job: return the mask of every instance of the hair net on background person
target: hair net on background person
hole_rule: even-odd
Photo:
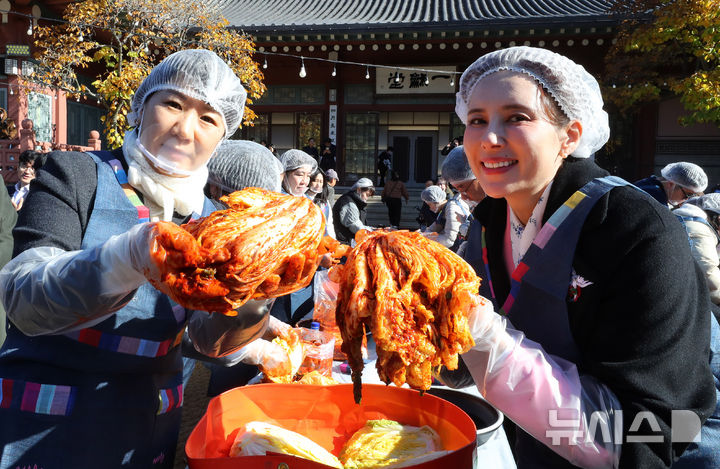
[[[491,52],[479,58],[464,71],[459,82],[459,91],[456,95],[456,113],[463,123],[467,124],[468,107],[473,91],[480,80],[493,73],[504,70],[508,70],[526,74],[534,79],[552,96],[566,116],[581,123],[583,130],[579,145],[572,155],[579,158],[590,157],[606,143],[609,137],[608,115],[603,109],[603,101],[598,83],[584,68],[566,57],[545,49],[521,46]]]
[[[226,192],[231,192],[243,189],[247,187],[257,187],[276,192],[280,192],[280,177],[283,172],[283,167],[269,149],[257,143],[243,140],[226,140],[220,145],[214,157],[208,161],[208,182],[216,185]]]
[[[201,49],[186,49],[171,54],[155,67],[139,86],[132,99],[128,122],[132,126],[139,126],[141,118],[141,111],[149,96],[160,90],[171,90],[204,102],[222,115],[226,138],[230,137],[239,126],[242,120],[247,93],[239,79],[225,61],[212,51]]]
[[[708,182],[707,175],[701,167],[695,164],[688,162],[677,162],[666,165],[661,171],[661,175],[665,179],[694,192],[702,192],[707,188]]]
[[[720,216],[720,193],[709,193],[698,197],[694,197],[687,200],[685,204],[690,204],[695,205],[707,212],[712,212]]]
[[[427,203],[441,203],[446,201],[447,195],[445,191],[438,186],[434,185],[423,190],[421,194],[421,200]]]
[[[472,171],[462,145],[460,145],[451,150],[444,161],[441,170],[443,178],[450,183],[458,183],[477,179]]]
[[[282,164],[285,172],[292,171],[302,166],[310,166],[310,172],[314,172],[317,168],[317,160],[302,150],[294,149],[290,149],[283,153],[279,159]]]
[[[351,189],[364,188],[374,188],[373,183],[370,179],[366,178],[360,178],[355,182],[351,188]]]

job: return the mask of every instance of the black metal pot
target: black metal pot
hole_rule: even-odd
[[[477,396],[457,390],[445,388],[433,387],[427,392],[443,399],[457,406],[468,414],[475,424],[477,431],[477,446],[480,446],[486,442],[502,424],[504,419],[504,415],[490,404],[481,398]]]

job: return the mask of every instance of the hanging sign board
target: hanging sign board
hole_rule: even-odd
[[[334,144],[336,143],[337,127],[337,111],[338,105],[329,105],[329,117],[328,136]]]
[[[454,94],[457,80],[456,68],[452,66],[435,66],[431,65],[423,66],[418,65],[411,67],[426,71],[406,70],[380,67],[376,68],[376,93],[389,95],[424,94]]]

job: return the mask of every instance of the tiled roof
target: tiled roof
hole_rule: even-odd
[[[488,24],[518,23],[525,24],[551,24],[569,20],[580,22],[607,20],[612,0],[367,0],[208,0],[217,4],[231,25],[250,31],[270,31],[280,28],[298,31],[326,31],[332,29],[363,31],[409,27],[415,29],[432,26],[469,27],[479,23]]]

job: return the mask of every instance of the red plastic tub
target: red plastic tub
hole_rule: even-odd
[[[231,458],[227,455],[240,427],[247,422],[258,420],[278,425],[306,436],[337,456],[342,446],[356,430],[363,426],[367,420],[384,418],[415,426],[428,425],[437,431],[443,441],[444,449],[452,452],[440,458],[410,467],[420,469],[473,468],[476,444],[476,428],[471,418],[456,405],[427,393],[423,395],[414,390],[392,386],[364,384],[361,404],[355,404],[351,384],[320,386],[289,384],[260,384],[232,389],[212,399],[205,414],[190,434],[185,449],[190,469],[228,469],[232,468],[257,469],[277,468],[284,463],[288,469],[316,469],[329,467],[322,464],[286,455],[275,454],[263,456]]]

